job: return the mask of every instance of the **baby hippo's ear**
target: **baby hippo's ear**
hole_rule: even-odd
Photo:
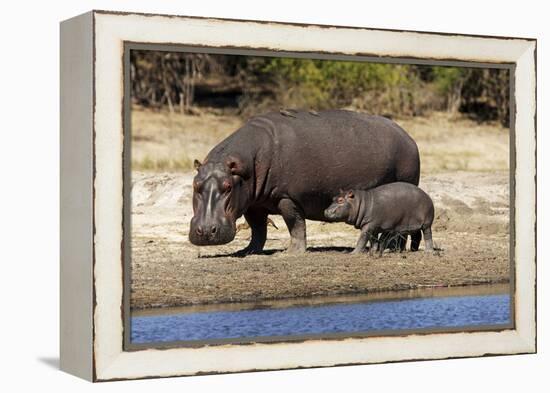
[[[352,190],[350,190],[349,192],[348,190],[347,197],[351,199],[355,198],[354,197],[354,194]]]
[[[198,172],[198,170],[202,165],[202,164],[199,160],[195,159],[194,162],[194,167]]]

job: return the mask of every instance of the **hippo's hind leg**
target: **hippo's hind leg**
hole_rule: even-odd
[[[238,255],[243,255],[256,254],[262,251],[266,241],[267,235],[267,223],[268,211],[261,209],[248,209],[244,216],[250,227],[251,231],[251,239],[249,245],[245,248],[237,252]]]
[[[422,237],[422,232],[423,231],[419,230],[411,233],[411,243],[410,247],[411,251],[418,251],[419,247]]]
[[[291,199],[285,198],[278,203],[278,208],[288,228],[291,237],[290,244],[287,251],[293,253],[300,253],[306,251],[306,228],[305,215],[300,207],[293,201]]]
[[[429,226],[425,228],[422,229],[425,243],[425,251],[428,252],[433,251],[433,246],[432,235],[431,226]]]

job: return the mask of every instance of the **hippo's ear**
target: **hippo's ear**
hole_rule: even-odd
[[[352,190],[350,190],[349,192],[348,190],[347,197],[351,199],[355,198],[354,197],[354,194]]]
[[[202,165],[202,164],[199,160],[195,159],[194,162],[194,167],[197,171]]]
[[[249,176],[249,170],[240,157],[232,156],[231,156],[227,158],[226,163],[232,175],[236,175],[241,177],[246,178]]]

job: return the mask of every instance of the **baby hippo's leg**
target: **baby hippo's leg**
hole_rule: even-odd
[[[385,248],[385,237],[384,239],[385,234],[384,233],[380,234],[379,232],[374,231],[370,231],[369,233],[369,237],[373,243],[373,247],[369,250],[369,254],[372,256],[376,252],[378,252],[380,257]]]
[[[399,251],[401,252],[405,251],[406,247],[407,240],[408,236],[407,234],[400,234],[399,237]]]
[[[374,251],[380,251],[380,249],[385,249],[387,245],[387,233],[383,232],[378,236],[377,241],[378,246],[377,249]]]
[[[432,234],[431,227],[428,227],[423,229],[423,233],[425,244],[425,251],[428,252],[433,251],[433,247]]]
[[[372,254],[374,252],[378,251],[380,247],[380,244],[379,239],[377,235],[372,235],[370,238],[371,243],[371,247],[368,251]]]
[[[367,242],[369,239],[369,235],[367,231],[362,229],[360,235],[359,240],[358,238],[357,244],[355,248],[352,252],[352,254],[355,254],[364,252]],[[371,241],[371,250],[372,248],[372,239]]]

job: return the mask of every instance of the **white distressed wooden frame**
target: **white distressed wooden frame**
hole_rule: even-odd
[[[336,27],[104,12],[94,11],[61,23],[61,369],[92,381],[305,367],[504,354],[531,353],[536,352],[536,235],[536,41],[532,39],[503,38]],[[280,343],[124,351],[122,306],[123,284],[122,242],[123,230],[123,60],[124,42],[167,44],[205,47],[258,48],[264,50],[310,53],[330,53],[416,59],[420,62],[439,60],[515,64],[514,80],[516,109],[514,118],[516,163],[515,172],[515,221],[511,226],[515,232],[514,258],[515,262],[515,328],[498,332],[439,333],[393,337],[352,338],[337,340],[311,340],[301,343]]]

